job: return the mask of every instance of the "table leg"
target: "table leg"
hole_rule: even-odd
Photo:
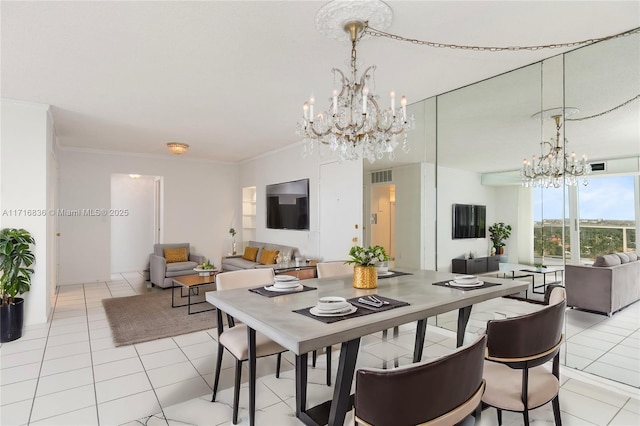
[[[427,319],[422,319],[417,322],[416,331],[414,350],[413,362],[415,363],[420,362],[422,357],[427,325]]]
[[[255,411],[256,381],[256,332],[253,328],[247,327],[248,335],[248,358],[249,380],[249,422],[250,426],[254,426],[255,422]]]
[[[353,379],[360,342],[360,337],[344,343],[342,343],[335,387],[329,417],[328,425],[342,425],[344,421],[347,412],[350,408],[350,391]]]
[[[295,373],[296,375],[296,416],[300,417],[301,413],[306,410],[307,384],[307,376],[308,368],[307,364],[308,360],[308,354],[306,353],[300,355],[296,355]]]
[[[463,344],[466,327],[468,323],[472,309],[472,305],[470,305],[459,309],[458,317],[457,332],[457,340],[456,338],[457,347],[461,347]]]

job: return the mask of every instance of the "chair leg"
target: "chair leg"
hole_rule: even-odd
[[[497,414],[498,426],[501,426],[502,424],[502,410],[498,408],[496,408],[497,412]]]
[[[240,395],[241,378],[242,370],[242,361],[236,359],[236,365],[234,389],[233,413],[232,422],[234,425],[238,423],[239,399]]]
[[[215,401],[216,395],[218,389],[221,370],[222,359],[224,351],[224,347],[223,346],[219,344],[218,347],[218,351],[216,365],[215,378],[214,382],[212,398],[212,402],[214,402]]]
[[[556,426],[560,426],[562,425],[560,413],[559,399],[559,395],[556,395],[556,396],[552,401],[554,416]]]
[[[317,351],[318,350],[314,350],[312,353],[312,367],[314,368],[316,367]]]
[[[523,411],[523,414],[524,426],[529,426],[530,423],[529,420],[528,410],[524,410],[526,411]]]
[[[332,374],[331,365],[331,354],[332,348],[331,346],[327,346],[325,350],[326,354],[326,369],[327,367],[326,374],[326,382],[327,386],[331,386],[331,378]]]
[[[279,378],[280,374],[281,360],[282,354],[280,353],[277,354],[276,367],[276,373],[275,377],[278,378]]]

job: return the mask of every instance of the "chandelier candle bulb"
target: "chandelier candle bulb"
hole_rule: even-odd
[[[362,91],[362,113],[363,115],[366,114],[367,106],[367,98],[369,91],[369,89],[365,86]]]
[[[308,119],[309,106],[307,102],[306,101],[303,105],[303,109],[304,117],[305,120],[309,120]]]
[[[403,114],[403,120],[406,124],[407,118],[406,112],[407,100],[405,96],[404,96],[403,95],[401,99],[401,103]]]
[[[395,107],[395,92],[391,90],[390,94],[391,110],[394,117],[396,116]]]
[[[337,97],[338,93],[336,89],[334,89],[333,92],[333,115],[335,116],[337,113],[338,106],[337,103]]]
[[[313,122],[314,116],[314,98],[312,95],[309,100],[310,121],[311,122]]]

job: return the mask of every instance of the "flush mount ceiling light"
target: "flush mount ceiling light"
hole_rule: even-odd
[[[383,1],[333,1],[322,7],[316,15],[316,26],[319,31],[328,37],[340,40],[350,40],[351,46],[350,73],[346,74],[336,68],[332,69],[334,76],[334,88],[329,106],[318,114],[314,113],[314,100],[313,95],[303,106],[303,118],[298,122],[296,134],[303,137],[303,156],[311,154],[315,145],[325,145],[338,155],[340,160],[354,160],[365,158],[371,163],[387,155],[391,161],[395,158],[395,149],[401,145],[404,152],[408,152],[407,139],[407,132],[414,127],[414,117],[407,117],[406,107],[407,101],[403,95],[400,101],[400,107],[396,108],[395,92],[390,92],[390,108],[384,109],[378,105],[378,96],[372,91],[375,87],[375,65],[367,67],[358,79],[357,72],[357,60],[356,47],[363,34],[365,23],[370,21],[385,28],[391,24],[392,11]]]
[[[138,179],[142,176],[139,174],[129,174],[130,178],[134,179]]]
[[[177,155],[182,155],[186,153],[189,147],[189,145],[184,143],[176,142],[170,142],[166,144],[168,149],[172,154]]]

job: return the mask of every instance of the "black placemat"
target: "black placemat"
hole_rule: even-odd
[[[433,283],[433,285],[441,286],[455,289],[467,291],[468,290],[475,290],[494,286],[498,286],[502,284],[498,283],[493,283],[485,281],[483,285],[482,286],[474,287],[458,286],[452,285],[449,283],[453,280],[449,280],[445,281]]]
[[[317,290],[317,288],[303,285],[303,289],[299,290],[283,292],[276,291],[272,291],[268,290],[263,286],[255,288],[250,288],[249,291],[259,294],[266,297],[274,297],[293,294],[300,293],[308,291]]]
[[[398,271],[388,270],[393,274],[387,275],[378,276],[378,279],[382,279],[391,278],[399,276],[408,275],[412,275],[411,273]]]
[[[379,299],[390,303],[378,308],[373,307],[356,302],[360,297],[356,297],[346,300],[358,308],[354,313],[348,315],[331,317],[317,316],[310,313],[310,308],[305,308],[292,311],[328,324],[348,319],[385,311],[396,308],[409,305],[409,303],[377,295],[374,295]]]

